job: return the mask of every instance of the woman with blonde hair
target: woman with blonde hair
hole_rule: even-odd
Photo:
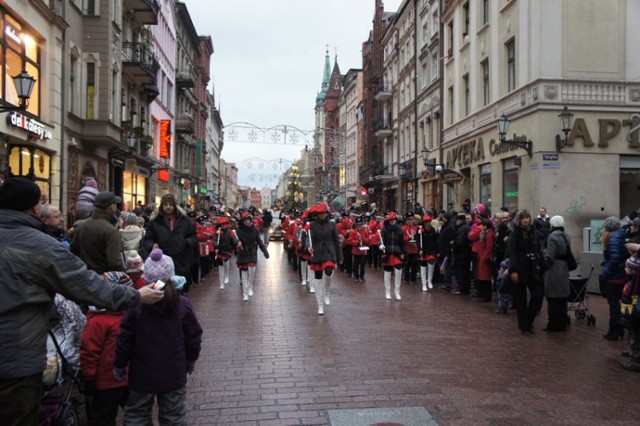
[[[516,213],[514,221],[514,228],[508,241],[507,256],[509,260],[509,272],[511,281],[513,285],[513,299],[517,313],[518,327],[523,335],[530,335],[534,333],[533,322],[535,318],[539,313],[542,305],[543,298],[542,265],[543,259],[536,232],[532,224],[532,219],[530,213],[523,209]]]

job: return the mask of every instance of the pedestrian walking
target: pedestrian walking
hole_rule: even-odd
[[[437,250],[437,235],[431,224],[432,220],[431,216],[427,214],[422,217],[422,223],[417,234],[416,240],[418,251],[418,260],[420,267],[420,274],[423,292],[427,292],[433,288],[433,283],[432,283],[436,260],[438,255]]]
[[[397,222],[397,212],[390,212],[385,219],[384,224],[380,232],[381,242],[380,250],[382,257],[382,265],[384,272],[383,276],[385,292],[385,299],[391,300],[391,278],[394,274],[394,287],[396,300],[401,300],[400,288],[401,284],[403,264],[405,253],[405,242],[402,228]]]
[[[218,269],[220,289],[224,289],[225,285],[229,283],[230,265],[230,258],[234,253],[234,249],[237,245],[238,241],[235,230],[231,229],[231,223],[227,216],[222,216],[216,221],[215,242],[214,247],[216,260],[219,266]]]
[[[311,220],[308,232],[304,237],[303,246],[308,250],[311,255],[309,262],[309,267],[314,274],[314,286],[319,315],[324,315],[324,305],[330,305],[330,292],[332,277],[336,267],[343,262],[342,249],[338,232],[334,221],[329,218],[329,209],[327,204],[323,202],[311,208],[310,213],[315,215],[315,219]]]
[[[628,251],[625,247],[626,239],[626,233],[617,217],[612,216],[604,219],[601,240],[603,251],[603,260],[600,278],[605,284],[605,292],[609,309],[609,323],[608,332],[602,337],[608,340],[618,340],[623,338],[624,330],[620,324],[620,299],[622,295],[622,291],[626,278],[625,269],[625,263],[629,255]]]
[[[548,321],[544,331],[554,332],[557,331],[565,331],[568,325],[567,316],[567,302],[570,292],[569,270],[567,261],[567,257],[570,249],[570,240],[568,235],[564,231],[564,220],[562,216],[557,215],[550,218],[550,233],[548,233],[546,242],[545,259],[547,269],[544,278],[544,286],[545,296],[547,300],[548,314]]]
[[[269,260],[269,254],[262,240],[259,232],[252,223],[252,217],[249,211],[244,211],[241,215],[240,223],[236,231],[238,241],[237,248],[238,252],[236,260],[236,264],[240,272],[240,276],[243,290],[243,300],[248,301],[250,297],[254,295],[253,285],[257,260],[257,251],[259,247],[265,258]]]

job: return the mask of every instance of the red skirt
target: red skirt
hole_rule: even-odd
[[[389,266],[394,267],[398,265],[403,265],[404,262],[397,255],[391,254],[392,255],[384,256],[381,265],[384,266]]]
[[[335,268],[336,264],[332,261],[325,261],[327,262],[319,263],[309,263],[309,268],[313,271],[322,271],[327,268]]]
[[[420,262],[434,262],[436,261],[436,257],[434,255],[430,254],[425,254],[427,255],[420,256],[419,259]]]
[[[256,263],[255,262],[251,262],[249,263],[241,264],[237,264],[238,269],[243,270],[248,270],[249,267],[255,267],[256,265]]]

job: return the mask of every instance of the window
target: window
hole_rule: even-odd
[[[454,120],[454,108],[455,104],[454,99],[454,90],[453,86],[448,89],[449,99],[449,124],[453,124]]]
[[[0,19],[4,29],[0,41],[0,55],[4,60],[0,62],[2,69],[0,73],[0,95],[5,102],[18,106],[20,102],[12,77],[24,70],[36,80],[27,107],[27,111],[35,115],[39,115],[40,97],[39,89],[40,85],[40,50],[39,43],[31,37],[27,30],[16,20],[1,11]]]
[[[487,25],[489,22],[489,0],[482,0],[482,21],[483,25]]]
[[[463,76],[464,98],[464,100],[465,116],[469,115],[470,111],[470,95],[469,80],[469,76],[468,74],[464,76]]]
[[[93,16],[98,14],[97,11],[98,9],[97,4],[97,0],[85,0],[84,14]]]
[[[515,90],[516,84],[516,71],[515,54],[516,56],[515,47],[515,40],[511,39],[506,45],[507,55],[507,85],[508,83],[507,91],[511,92]]]
[[[95,82],[95,63],[90,62],[86,64],[86,119],[90,120],[94,119],[95,111],[95,97],[96,93]]]
[[[504,169],[503,174],[503,206],[508,207],[510,212],[518,209],[519,181],[519,170],[516,164],[516,157],[504,161],[503,165]]]
[[[431,73],[431,81],[433,81],[439,77],[438,72],[439,74],[439,60],[438,55],[439,54],[435,53],[431,55],[431,64],[432,68]]]
[[[166,87],[166,101],[165,105],[167,109],[171,110],[172,106],[172,101],[173,85],[167,78]]]
[[[468,2],[463,5],[463,20],[464,18],[463,36],[465,36],[469,35],[469,19],[470,15],[469,10],[469,2]]]
[[[78,105],[76,97],[78,96],[78,88],[79,66],[78,56],[72,52],[70,58],[69,83],[69,111],[75,115],[79,115],[78,110]]]
[[[490,103],[490,90],[489,67],[489,63],[488,58],[481,62],[483,85],[483,105],[486,106]]]
[[[491,164],[485,164],[480,166],[480,202],[483,203],[491,212]]]

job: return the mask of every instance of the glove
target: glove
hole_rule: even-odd
[[[265,259],[269,259],[269,255],[270,256],[268,251],[267,250],[263,250],[263,252]]]
[[[379,247],[379,250],[382,252],[386,251],[385,250],[385,246],[381,244]]]
[[[83,394],[87,396],[91,396],[95,395],[96,391],[96,381],[93,379],[86,379],[83,381],[82,392]]]
[[[188,374],[192,374],[194,371],[195,365],[195,361],[188,361],[187,364],[187,372]]]
[[[113,371],[113,375],[116,380],[119,381],[124,381],[127,374],[127,368],[120,368],[114,367]]]

